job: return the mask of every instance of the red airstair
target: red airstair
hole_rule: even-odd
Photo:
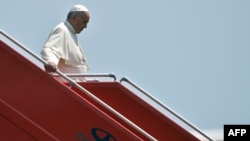
[[[30,141],[37,140],[42,141],[136,141],[142,140],[149,141],[155,140],[164,141],[168,140],[173,141],[200,141],[197,137],[190,133],[188,129],[160,110],[135,92],[131,87],[136,89],[157,104],[174,117],[182,122],[190,128],[204,137],[204,140],[214,140],[169,108],[167,107],[127,78],[123,78],[117,82],[114,74],[71,74],[65,75],[58,71],[56,75],[51,75],[46,72],[35,64],[27,57],[9,45],[0,38],[0,73],[1,77],[0,86],[0,141],[15,141],[13,140]],[[0,30],[2,37],[16,45],[36,59],[43,63],[45,62],[21,44],[5,33]],[[104,77],[109,79],[112,78],[115,80],[104,81],[94,80],[82,82],[75,82],[71,77],[92,77],[99,78]],[[65,82],[58,81],[57,77],[63,78]]]

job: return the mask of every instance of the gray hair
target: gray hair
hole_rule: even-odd
[[[81,15],[85,13],[82,11],[71,11],[73,12],[69,12],[67,16],[67,20],[69,20],[72,16],[77,15]]]

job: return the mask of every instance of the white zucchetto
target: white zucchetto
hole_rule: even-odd
[[[74,5],[70,10],[70,12],[88,12],[88,10],[85,6],[78,4],[76,5]]]

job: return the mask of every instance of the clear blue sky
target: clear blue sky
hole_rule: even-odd
[[[97,1],[89,0],[42,0],[38,1],[30,0],[9,0],[1,2],[0,15],[0,28],[33,51],[39,55],[41,49],[51,29],[60,22],[64,21],[69,10],[73,5],[78,3],[86,5],[91,13],[91,20],[86,31],[80,34],[79,38],[84,50],[91,68],[90,73],[114,73],[119,78],[126,76],[201,129],[222,129],[224,124],[250,124],[250,68],[249,64],[250,58],[250,0],[122,0]]]

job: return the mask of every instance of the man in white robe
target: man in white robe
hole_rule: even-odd
[[[90,18],[90,15],[88,10],[85,6],[81,5],[74,5],[70,10],[68,14],[67,19],[66,21],[59,24],[52,30],[41,52],[42,59],[43,58],[47,63],[45,66],[45,70],[50,73],[54,72],[58,69],[60,71],[64,73],[85,73],[89,68],[85,58],[84,53],[77,39],[77,34],[81,33],[81,32],[85,27],[86,29]]]

